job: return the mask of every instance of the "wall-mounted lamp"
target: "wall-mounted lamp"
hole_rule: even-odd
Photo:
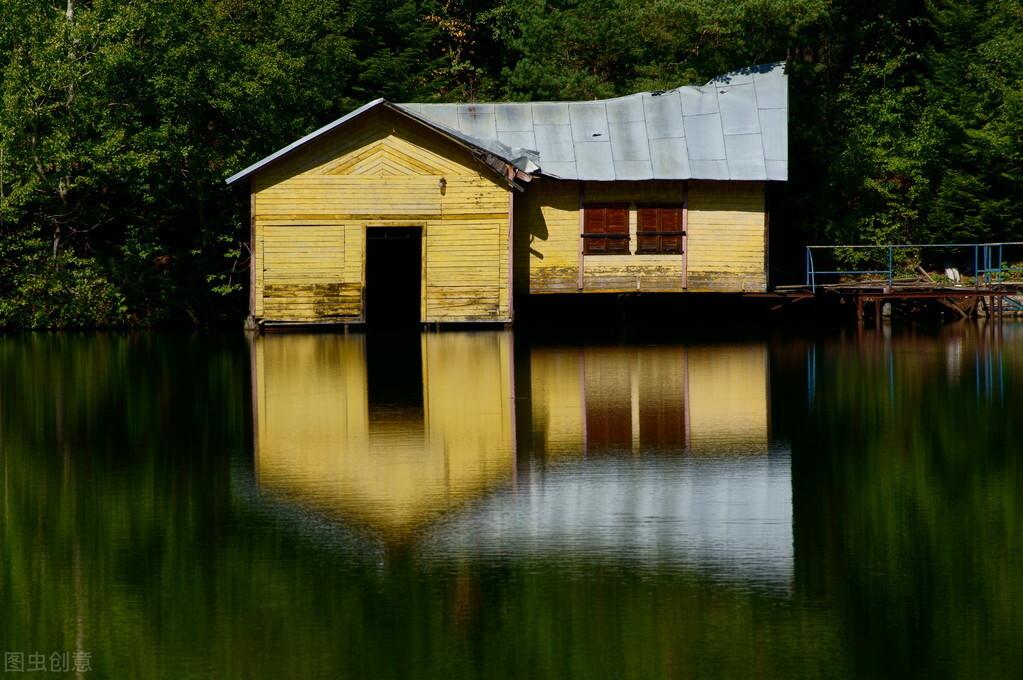
[[[445,195],[447,183],[446,178],[443,177],[439,179],[438,185],[441,195]]]

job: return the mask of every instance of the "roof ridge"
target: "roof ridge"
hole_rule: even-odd
[[[513,166],[519,173],[542,174],[555,178],[594,181],[660,179],[787,180],[787,115],[761,116],[760,111],[788,111],[787,80],[782,61],[737,69],[714,78],[703,85],[685,85],[666,90],[641,92],[604,99],[567,101],[446,103],[442,102],[392,103],[379,98],[303,137],[228,178],[230,185],[375,107],[383,104],[470,148]],[[627,107],[609,114],[609,104],[638,99],[643,101],[643,115],[633,121]],[[537,119],[536,108],[551,112]],[[780,158],[767,158],[769,146]],[[646,155],[639,152],[640,143],[648,149]],[[514,111],[529,111],[524,116]]]

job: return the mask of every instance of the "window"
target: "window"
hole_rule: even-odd
[[[684,233],[683,228],[683,207],[679,205],[650,205],[638,207],[638,243],[637,254],[681,254]]]
[[[586,205],[583,210],[584,214],[583,235],[584,254],[589,255],[612,254],[629,254],[629,210],[627,205],[607,204],[605,205]]]

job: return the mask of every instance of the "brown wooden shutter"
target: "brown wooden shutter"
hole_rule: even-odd
[[[682,206],[644,206],[639,209],[639,220],[638,229],[639,247],[637,252],[649,254],[654,253],[682,253]]]
[[[584,207],[584,253],[589,254],[598,254],[606,252],[607,239],[591,236],[591,234],[602,234],[606,233],[606,209],[601,207]]]
[[[629,212],[627,207],[623,206],[611,206],[606,209],[606,229],[608,234],[624,235],[624,238],[609,238],[607,241],[607,252],[624,253],[629,253],[629,243],[628,239],[629,229]]]
[[[682,207],[672,207],[670,208],[663,208],[658,211],[659,215],[659,232],[670,232],[660,237],[660,252],[665,253],[681,253],[682,247]]]
[[[658,209],[650,207],[642,207],[638,209],[638,242],[637,253],[650,253],[657,252],[659,245],[659,237],[651,234],[658,231]]]
[[[583,231],[583,254],[629,253],[629,214],[627,206],[615,205],[588,205],[583,207],[584,216]]]

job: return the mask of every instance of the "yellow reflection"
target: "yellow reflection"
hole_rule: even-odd
[[[515,443],[511,340],[508,332],[418,334],[398,341],[359,335],[269,335],[252,339],[252,361],[257,479],[261,488],[358,519],[388,534],[402,534],[515,475]]]
[[[768,437],[768,364],[765,344],[648,347],[590,347],[582,349],[536,348],[530,355],[532,425],[539,445],[550,454],[563,454],[661,450],[687,450],[694,454],[766,452]]]
[[[765,344],[694,347],[687,350],[689,405],[691,428],[691,447],[695,453],[760,451],[767,449],[769,416],[768,399],[768,356]]]

